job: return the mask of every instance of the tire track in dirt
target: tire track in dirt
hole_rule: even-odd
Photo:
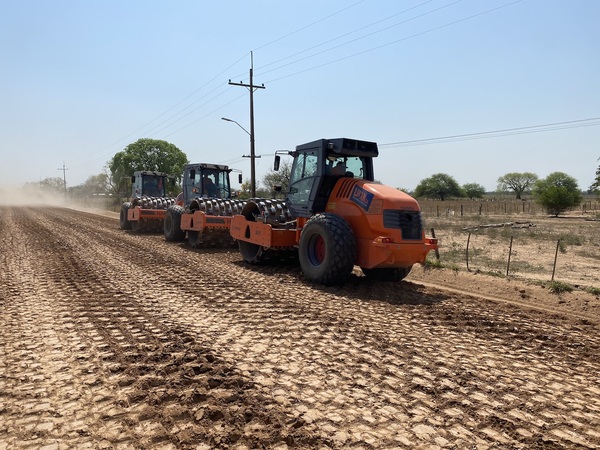
[[[112,280],[94,272],[89,261],[79,261],[77,253],[52,248],[52,231],[61,236],[60,226],[49,226],[31,216],[20,219],[36,225],[22,234],[43,232],[48,238],[39,248],[30,248],[30,256],[43,263],[44,287],[35,293],[34,299],[45,301],[47,292],[58,292],[64,297],[53,301],[47,315],[43,304],[38,313],[43,322],[58,330],[73,324],[84,329],[85,336],[78,348],[77,360],[89,360],[89,364],[80,371],[95,374],[91,385],[97,386],[92,395],[92,411],[76,431],[102,446],[125,445],[148,447],[169,443],[183,447],[201,442],[212,447],[226,448],[230,445],[248,443],[252,448],[284,442],[312,447],[319,444],[319,440],[301,435],[303,431],[281,422],[276,410],[264,411],[260,398],[255,398],[251,384],[235,373],[234,369],[218,359],[210,349],[197,345],[192,337],[177,329],[164,330],[147,318],[128,294],[112,289]],[[14,445],[25,441],[28,445],[51,441],[71,444],[58,429],[62,421],[47,421],[44,436],[31,435],[28,429],[16,429],[16,423],[8,422]],[[19,391],[18,384],[8,381],[7,391]],[[64,322],[48,317],[53,315],[68,319]],[[21,311],[29,306],[21,302],[18,307]],[[85,400],[78,405],[78,410],[85,409]],[[80,438],[75,446],[84,444]]]
[[[82,266],[92,281],[90,299],[101,294],[107,298],[93,299],[95,313],[89,312],[90,300],[83,298],[78,277],[64,304],[81,303],[82,315],[94,323],[94,330],[121,330],[114,337],[102,339],[113,352],[119,342],[146,343],[151,328],[172,343],[179,332],[184,336],[183,349],[207,349],[236,374],[223,373],[223,379],[238,377],[251,384],[267,410],[276,410],[284,422],[336,448],[359,446],[375,448],[492,446],[523,448],[555,446],[559,448],[595,448],[599,437],[593,426],[600,416],[598,384],[598,329],[583,323],[565,327],[558,319],[485,303],[479,304],[413,287],[410,283],[375,285],[356,278],[343,289],[321,288],[300,283],[297,267],[248,268],[235,253],[190,251],[164,242],[160,236],[138,236],[113,230],[117,223],[56,210],[28,219],[34,222],[48,220],[45,234],[69,238],[78,272]],[[141,377],[135,370],[122,376],[124,369],[113,377],[126,384]],[[111,401],[127,399],[127,386],[117,386]],[[140,440],[130,428],[124,427],[122,434]],[[120,367],[135,365],[135,360],[118,360]],[[118,320],[134,323],[135,333]],[[99,367],[116,367],[111,361],[98,363]],[[31,230],[32,237],[40,232],[39,222]],[[73,227],[78,220],[86,226]],[[57,279],[53,288],[61,289]]]
[[[467,325],[467,329],[470,321],[471,324],[491,322],[487,318],[487,314],[481,318],[474,317],[472,313],[468,313],[466,319],[462,321]],[[510,326],[506,326],[504,330],[503,329],[497,330],[498,334],[506,335],[506,330]],[[246,311],[243,316],[245,318],[251,316],[251,311]],[[502,320],[496,323],[502,326]],[[549,339],[547,339],[542,336],[542,342]],[[281,318],[277,318],[276,322],[280,322]],[[256,324],[253,324],[252,327],[256,327]],[[289,300],[290,296],[285,297]],[[359,323],[363,323],[362,319]],[[457,326],[461,326],[460,322]],[[524,330],[528,332],[532,330]],[[520,334],[516,333],[517,337]],[[575,345],[574,348],[577,348],[577,345]],[[495,328],[493,326],[489,328]],[[491,324],[493,325],[493,320]],[[215,297],[219,297],[218,295]],[[498,325],[494,326],[497,327]]]

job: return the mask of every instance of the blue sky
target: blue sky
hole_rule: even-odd
[[[321,138],[348,137],[379,142],[381,155],[375,162],[376,178],[391,186],[412,189],[423,179],[439,172],[450,174],[461,184],[475,182],[493,191],[498,177],[509,172],[533,172],[542,177],[559,170],[576,178],[583,190],[592,184],[600,155],[600,0],[401,0],[257,1],[55,0],[0,0],[0,132],[3,144],[0,151],[5,183],[18,183],[62,176],[63,160],[69,187],[103,171],[106,162],[126,145],[143,137],[168,140],[184,151],[192,162],[221,162],[250,174],[248,134],[234,124],[220,120],[227,116],[249,130],[249,96],[246,88],[227,85],[229,80],[247,83],[251,50],[254,58],[254,82],[266,87],[255,92],[255,127],[258,179],[272,166],[272,152]],[[519,128],[502,136],[493,133],[443,140],[422,140]]]

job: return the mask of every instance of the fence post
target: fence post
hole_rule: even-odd
[[[463,215],[463,204],[461,204],[461,218]]]
[[[479,215],[480,217],[482,213],[483,203],[480,203],[479,208]]]
[[[439,262],[440,259],[439,250],[437,247],[435,250],[435,255],[438,262]],[[435,233],[435,232],[434,228],[431,228],[431,230],[432,238],[436,238]]]
[[[507,265],[506,273],[506,277],[510,276],[509,275],[509,270],[511,257],[513,240],[513,236],[511,236],[510,241],[508,258]]]
[[[466,261],[467,271],[470,272],[469,265],[469,246],[471,234],[471,232],[469,232],[467,241],[466,250]]]
[[[556,267],[557,259],[560,243],[560,241],[562,240],[558,239],[556,248],[554,261],[552,275],[551,281],[554,281],[555,271]]]

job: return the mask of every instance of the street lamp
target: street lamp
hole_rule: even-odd
[[[251,170],[251,198],[257,197],[256,196],[255,169],[255,157],[256,159],[255,150],[255,143],[253,131],[253,127],[251,128],[253,132],[249,132],[242,126],[236,121],[228,118],[222,117],[221,119],[225,121],[234,123],[247,133],[250,137],[250,148]]]
[[[236,121],[228,118],[222,117],[221,119],[225,121],[234,123],[236,124],[250,136],[251,136],[250,132],[249,132],[242,126]]]

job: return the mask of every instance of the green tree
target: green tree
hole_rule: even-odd
[[[470,199],[481,198],[485,195],[486,191],[485,187],[479,184],[475,183],[468,183],[461,186],[466,196]]]
[[[83,191],[88,195],[99,194],[109,194],[110,192],[109,176],[105,173],[101,173],[99,174],[90,176],[81,186]]]
[[[241,189],[239,193],[239,199],[249,199],[251,196],[251,179],[247,178],[241,183]],[[265,189],[257,185],[255,194],[257,198],[265,198],[270,196],[270,189]]]
[[[47,192],[49,191],[64,192],[65,188],[64,179],[59,177],[49,177],[51,178],[46,178],[42,180],[38,183],[31,183],[32,187],[38,185],[41,190]]]
[[[112,192],[112,188],[110,184],[109,175],[106,173],[99,173],[101,174],[91,176],[83,183],[69,188],[69,193],[72,199],[82,199],[97,196],[111,196]]]
[[[291,172],[291,162],[287,161],[282,161],[278,171],[270,169],[268,173],[263,176],[262,183],[271,196],[275,197],[278,193],[274,190],[274,186],[281,186],[281,192],[284,196],[287,193],[288,189]]]
[[[241,190],[239,196],[242,199],[246,199],[250,198],[251,192],[251,180],[248,178],[246,178],[241,185]]]
[[[576,180],[572,177],[562,172],[555,172],[550,174],[547,178],[537,181],[534,186],[532,193],[537,202],[545,208],[549,214],[556,216],[565,211],[580,204],[582,200],[582,195]]]
[[[538,179],[538,177],[535,173],[528,172],[520,173],[514,172],[512,173],[508,173],[498,178],[497,182],[499,191],[513,191],[516,195],[516,199],[521,199],[523,194],[530,192],[531,188]]]
[[[129,181],[134,172],[144,170],[165,172],[175,177],[177,181],[181,180],[184,165],[188,162],[187,155],[173,144],[162,140],[143,138],[129,145],[122,151],[115,154],[108,164],[109,169],[111,173],[112,184],[122,191],[126,192]]]
[[[460,186],[452,176],[441,173],[432,175],[431,177],[422,180],[415,189],[414,194],[415,197],[437,198],[443,201],[450,197],[464,197],[464,193]]]
[[[596,175],[595,180],[590,187],[590,191],[595,192],[599,198],[600,196],[600,165],[599,165],[597,170],[596,171]]]

